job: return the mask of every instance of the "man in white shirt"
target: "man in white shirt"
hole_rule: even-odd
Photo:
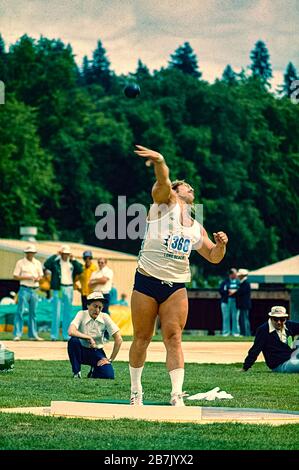
[[[20,288],[18,298],[18,306],[14,321],[14,340],[19,341],[22,336],[23,330],[23,316],[27,306],[29,307],[28,330],[28,338],[39,341],[43,341],[44,340],[37,335],[36,310],[38,299],[36,292],[39,286],[39,281],[43,275],[43,271],[41,263],[34,257],[37,251],[35,245],[31,244],[24,249],[25,257],[22,259],[17,261],[13,274],[14,279],[20,281]]]
[[[103,312],[109,314],[110,294],[112,287],[113,275],[113,271],[107,265],[107,259],[102,257],[98,259],[99,270],[92,273],[89,283],[89,287],[94,291],[101,291],[103,294],[106,301],[105,306],[104,304]]]
[[[106,301],[102,293],[96,291],[87,296],[88,310],[83,310],[79,311],[68,329],[68,333],[71,337],[68,343],[68,353],[72,368],[74,378],[81,378],[81,364],[91,365],[91,369],[87,378],[114,379],[114,371],[111,364],[118,354],[122,341],[118,326],[110,319],[109,315],[103,313],[103,308]],[[109,334],[114,340],[114,346],[110,358],[108,359],[103,349],[104,341],[104,330],[108,330]]]

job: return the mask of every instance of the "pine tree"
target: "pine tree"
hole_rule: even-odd
[[[287,67],[284,76],[284,82],[282,86],[282,93],[286,96],[290,97],[294,90],[291,89],[291,86],[294,81],[299,79],[296,69],[293,64],[290,61]]]
[[[91,66],[90,61],[87,56],[84,56],[83,59],[81,73],[81,78],[82,82],[84,85],[88,85],[92,83],[92,79],[93,75]]]
[[[230,65],[227,65],[223,72],[222,79],[223,81],[230,85],[234,84],[237,82],[237,78],[236,73],[235,73]]]
[[[111,84],[112,78],[112,74],[110,70],[110,62],[106,55],[106,51],[103,46],[101,41],[99,40],[97,44],[97,47],[93,53],[92,70],[92,83],[99,83],[107,90],[109,89]]]
[[[0,33],[0,81],[4,82],[4,84],[7,80],[7,56],[5,52],[5,44],[2,36]]]
[[[171,59],[169,62],[169,68],[176,68],[180,70],[184,73],[188,74],[196,78],[200,78],[202,74],[198,69],[198,63],[196,55],[193,50],[189,42],[185,42],[182,46],[178,47],[172,55],[171,53]]]
[[[256,41],[255,48],[251,51],[250,56],[252,63],[250,67],[253,77],[259,78],[264,85],[271,86],[269,82],[270,78],[272,78],[272,68],[270,62],[270,56],[267,47],[263,41]]]
[[[1,57],[4,53],[5,55],[5,43],[1,34],[0,32],[0,55]]]
[[[137,68],[135,74],[138,78],[143,78],[148,77],[150,76],[150,72],[147,66],[139,59],[138,61]]]

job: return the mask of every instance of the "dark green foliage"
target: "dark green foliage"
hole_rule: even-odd
[[[138,61],[137,68],[135,73],[136,77],[140,79],[145,78],[150,76],[150,72],[147,66],[139,59]]]
[[[263,85],[269,85],[269,81],[272,76],[272,70],[270,62],[270,56],[267,47],[263,41],[259,40],[255,45],[255,48],[251,51],[250,58],[252,62],[250,67],[252,72],[253,77],[259,79]]]
[[[293,82],[298,79],[298,77],[296,69],[293,64],[290,61],[287,67],[284,76],[284,83],[282,87],[282,93],[289,98],[294,90],[291,87]]]
[[[93,74],[91,65],[91,61],[89,60],[87,56],[84,56],[82,64],[82,68],[80,77],[81,79],[81,83],[84,85],[88,85],[92,84],[93,80]]]
[[[202,74],[198,69],[198,63],[197,58],[189,42],[185,42],[182,46],[178,47],[172,55],[171,53],[171,59],[169,62],[169,68],[176,68],[182,71],[183,73],[188,74],[196,78],[200,78]]]
[[[85,57],[79,73],[71,48],[60,41],[41,38],[37,41],[25,35],[6,52],[0,40],[0,69],[8,76],[6,106],[0,106],[1,186],[1,213],[4,236],[17,236],[20,222],[40,226],[43,237],[82,241],[137,254],[141,240],[97,240],[94,233],[96,223],[95,210],[100,203],[111,202],[116,209],[119,195],[127,196],[127,205],[138,202],[147,206],[151,203],[150,191],[155,176],[133,152],[135,143],[156,149],[164,155],[171,171],[171,179],[184,178],[195,187],[196,201],[203,204],[205,226],[209,234],[218,230],[228,231],[229,247],[225,260],[218,266],[212,265],[197,256],[192,257],[200,276],[223,274],[230,265],[244,266],[250,269],[299,253],[299,195],[299,108],[287,96],[280,99],[271,94],[265,86],[272,74],[265,44],[258,42],[252,54],[252,69],[254,77],[247,77],[244,71],[237,75],[227,65],[222,79],[212,84],[200,80],[196,57],[188,42],[176,50],[170,67],[150,73],[146,65],[139,61],[136,72],[125,76],[117,76],[110,71],[110,64],[100,40],[91,62]],[[141,86],[141,95],[135,100],[128,100],[123,94],[124,84],[133,79]],[[188,71],[180,66],[179,57],[188,64]],[[294,70],[288,67],[290,80],[295,74]]]
[[[1,57],[4,53],[5,55],[5,43],[3,38],[1,34],[0,35],[0,55]]]
[[[232,85],[236,83],[237,79],[237,74],[235,73],[230,65],[227,65],[223,72],[222,79],[224,81],[228,84]]]
[[[18,230],[20,225],[37,225],[41,234],[49,233],[49,228],[53,223],[52,214],[48,212],[49,207],[57,207],[57,195],[59,187],[55,182],[51,157],[47,151],[41,147],[39,138],[37,134],[36,115],[33,109],[18,101],[12,96],[7,96],[5,105],[1,106],[0,121],[0,215],[2,230],[2,236],[19,238]],[[48,213],[48,218],[43,217],[44,213]]]
[[[0,81],[6,83],[7,79],[7,55],[5,51],[5,43],[3,39],[1,33],[0,36]]]
[[[109,90],[112,82],[112,74],[110,70],[110,62],[106,55],[106,51],[103,46],[101,41],[98,40],[97,47],[93,53],[93,58],[91,66],[92,83],[99,84],[103,86],[106,91]]]

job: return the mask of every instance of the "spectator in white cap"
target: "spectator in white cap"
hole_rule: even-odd
[[[37,251],[34,244],[29,244],[24,250],[25,257],[22,259],[17,261],[13,274],[14,279],[20,281],[20,287],[18,297],[18,301],[17,312],[14,321],[14,340],[18,342],[21,338],[23,333],[23,318],[27,305],[29,313],[28,320],[28,337],[33,340],[42,341],[43,339],[38,336],[37,329],[36,311],[38,299],[36,292],[39,286],[39,281],[43,275],[43,271],[41,263],[34,257]]]
[[[295,336],[299,334],[299,322],[287,321],[288,315],[284,306],[273,306],[268,314],[269,319],[257,329],[255,340],[253,345],[249,351],[243,365],[243,371],[247,371],[255,362],[261,351],[263,354],[267,365],[273,372],[292,373],[299,373],[299,349],[293,350],[289,345],[293,340]]]
[[[45,261],[44,266],[45,270],[49,271],[51,275],[51,287],[53,294],[52,313],[51,340],[54,341],[59,338],[59,331],[61,318],[62,316],[62,336],[65,341],[69,340],[68,332],[68,328],[71,320],[72,312],[73,293],[74,289],[74,283],[76,276],[82,273],[82,264],[70,257],[71,250],[69,245],[62,245],[58,253],[50,257]]]
[[[10,291],[9,294],[9,296],[3,297],[0,302],[0,305],[12,305],[16,304],[16,301],[17,295],[14,291]]]
[[[242,268],[238,270],[237,275],[239,279],[240,283],[238,289],[236,293],[236,306],[239,312],[239,320],[240,332],[241,336],[251,336],[251,330],[249,314],[251,307],[251,289],[250,284],[247,279],[248,275],[248,270]]]
[[[101,292],[95,291],[87,296],[87,300],[88,310],[79,311],[70,325],[68,332],[71,337],[68,343],[68,352],[72,368],[74,378],[81,378],[81,364],[91,365],[91,368],[88,374],[88,378],[107,379],[114,379],[114,370],[111,364],[118,354],[122,341],[118,326],[112,321],[108,314],[103,313],[103,307],[107,301]],[[110,358],[108,359],[103,349],[104,343],[104,333],[106,329],[114,340],[114,346]]]

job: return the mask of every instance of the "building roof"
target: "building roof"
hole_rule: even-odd
[[[41,241],[39,240],[34,242],[37,250],[37,254],[42,257],[47,257],[58,252],[61,245],[66,244],[70,246],[74,257],[80,259],[84,251],[91,250],[95,259],[101,256],[111,260],[130,261],[136,261],[137,257],[133,255],[121,252],[83,244],[66,241]],[[0,249],[17,253],[23,253],[24,248],[31,242],[21,240],[7,239],[0,239]]]
[[[251,271],[249,273],[248,279],[250,282],[267,283],[299,283],[299,255],[297,255],[292,257],[261,268],[257,270]]]

